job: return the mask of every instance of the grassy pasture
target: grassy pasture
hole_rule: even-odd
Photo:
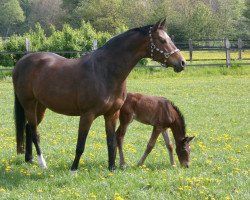
[[[79,117],[70,117],[56,114],[48,110],[39,128],[41,136],[41,147],[48,165],[48,170],[41,170],[36,163],[32,165],[24,163],[24,155],[16,155],[15,148],[13,113],[13,91],[11,78],[7,77],[0,80],[0,199],[114,199],[118,200],[127,199],[232,199],[250,199],[249,166],[249,143],[250,126],[249,122],[250,110],[250,67],[216,68],[189,68],[181,73],[177,74],[170,69],[136,69],[130,74],[128,82],[128,90],[153,95],[165,96],[174,102],[180,109],[185,117],[187,125],[187,135],[196,137],[191,146],[191,165],[189,169],[181,168],[175,155],[177,165],[173,168],[170,164],[166,149],[162,137],[158,139],[156,146],[147,159],[144,166],[138,168],[136,164],[144,150],[152,128],[137,122],[132,123],[125,138],[125,156],[128,167],[124,170],[118,169],[112,173],[107,170],[107,151],[103,118],[98,118],[92,126],[86,145],[86,149],[80,163],[78,173],[73,175],[69,172],[74,156],[77,134],[77,130]]]

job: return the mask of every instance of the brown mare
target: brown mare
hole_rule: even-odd
[[[144,154],[138,163],[138,165],[142,165],[146,158],[153,148],[160,133],[162,133],[165,143],[169,153],[171,165],[175,164],[173,156],[173,148],[170,139],[168,135],[167,128],[169,128],[172,130],[176,145],[176,151],[180,164],[185,167],[189,167],[189,160],[190,150],[189,143],[194,137],[186,137],[185,123],[184,118],[179,109],[173,103],[162,97],[150,96],[143,95],[138,93],[127,93],[127,97],[120,111],[120,125],[116,132],[117,141],[117,145],[119,150],[120,158],[120,167],[124,167],[125,163],[123,152],[123,142],[126,131],[128,126],[132,121],[134,119],[142,123],[154,126],[153,127],[153,130],[145,151]]]
[[[67,59],[56,54],[43,52],[39,53],[32,53],[23,57],[17,63],[13,72],[13,79],[15,95],[15,114],[17,145],[17,153],[24,153],[24,129],[26,129],[26,145],[25,158],[26,162],[32,162],[32,142],[34,143],[38,156],[38,164],[46,168],[46,163],[42,155],[39,143],[39,135],[37,131],[37,127],[43,118],[46,108],[58,113],[71,116],[80,116],[78,136],[75,157],[71,170],[77,170],[80,157],[84,151],[86,139],[92,123],[100,115],[104,115],[108,150],[109,169],[113,170],[115,167],[116,144],[115,129],[119,111],[126,97],[126,79],[130,72],[139,60],[143,58],[151,58],[164,64],[172,66],[176,72],[182,71],[185,66],[185,60],[164,30],[165,20],[155,23],[155,25],[132,29],[115,37],[109,41],[102,47],[78,59]]]

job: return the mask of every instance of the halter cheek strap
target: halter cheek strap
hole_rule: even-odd
[[[176,49],[170,52],[168,52],[161,50],[158,48],[156,46],[153,41],[152,34],[152,28],[151,26],[149,30],[150,46],[150,52],[152,53],[150,53],[152,60],[153,58],[153,56],[154,50],[164,55],[165,59],[164,58],[164,63],[166,63],[168,58],[173,54],[180,51],[179,49]]]

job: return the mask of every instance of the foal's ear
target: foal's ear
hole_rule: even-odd
[[[190,141],[191,141],[196,137],[194,136],[190,137],[185,137],[184,142],[186,143],[190,143]]]
[[[161,27],[164,28],[166,22],[166,18],[162,19],[160,19],[153,27],[153,31],[155,31]]]

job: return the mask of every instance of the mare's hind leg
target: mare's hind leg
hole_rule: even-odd
[[[167,147],[170,159],[170,161],[171,165],[175,165],[175,163],[173,153],[173,145],[171,141],[167,130],[166,130],[162,132],[162,135],[164,139],[166,147]]]
[[[162,130],[161,128],[154,127],[152,132],[151,137],[148,143],[145,151],[143,155],[137,165],[139,166],[143,165],[144,162],[148,155],[152,150],[155,145],[156,142],[159,135]]]
[[[44,167],[42,168],[47,168],[46,162],[42,155],[39,143],[40,143],[40,136],[38,132],[39,131],[34,131],[35,135],[33,135],[32,140],[35,146],[38,157],[38,165]],[[36,111],[37,121],[37,125],[36,127],[40,124],[44,116],[44,115],[46,108],[41,104],[37,103]]]
[[[38,165],[43,166],[41,167],[45,168],[47,167],[41,151],[39,143],[40,141],[39,135],[37,129],[37,127],[42,120],[44,115],[45,110],[46,108],[42,105],[36,102],[34,103],[35,102],[31,103],[28,110],[26,110],[26,118],[27,116],[28,123],[26,126],[26,152],[25,156],[26,162],[28,159],[32,160],[32,141],[34,143],[38,157]]]

